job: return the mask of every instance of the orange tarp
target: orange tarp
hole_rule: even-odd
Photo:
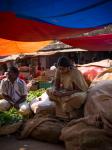
[[[16,41],[4,39],[0,38],[0,56],[7,55],[16,54],[27,53],[31,53],[37,51],[50,44],[52,41],[48,41],[34,42],[26,42]]]
[[[6,55],[22,53],[30,53],[37,51],[42,48],[49,44],[52,41],[46,41],[49,40],[57,39],[57,40],[83,33],[91,31],[95,29],[96,28],[90,28],[78,29],[61,27],[54,25],[37,21],[35,21],[27,19],[17,17],[14,13],[6,12],[0,12],[0,55]]]

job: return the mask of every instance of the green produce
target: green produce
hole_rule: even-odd
[[[35,98],[36,98],[42,95],[45,91],[45,89],[38,89],[40,90],[33,91],[29,91],[27,98],[27,101],[30,102]]]
[[[0,113],[0,126],[2,126],[15,123],[19,121],[22,121],[23,120],[23,116],[20,114],[19,113],[15,108],[11,108],[9,111],[1,112]]]

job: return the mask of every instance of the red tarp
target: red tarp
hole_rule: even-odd
[[[66,28],[57,26],[49,24],[36,21],[34,21],[22,18],[17,18],[14,14],[10,13],[0,13],[0,55],[6,55],[24,53],[31,53],[39,50],[52,42],[47,40],[60,39],[62,39],[66,37],[68,37],[93,30],[95,29],[93,28],[82,29],[78,29]]]
[[[105,34],[101,35],[91,36],[86,36],[80,37],[69,39],[65,39],[61,40],[63,43],[73,46],[73,47],[85,49],[91,51],[112,51],[112,34]]]
[[[94,28],[83,28],[85,29],[69,28],[61,27],[53,25],[50,24],[37,21],[30,20],[22,18],[20,18],[16,17],[13,13],[0,13],[0,38],[17,41],[29,41],[31,42],[47,40],[60,39],[64,39],[64,38],[83,33],[88,32],[94,30],[96,29]]]

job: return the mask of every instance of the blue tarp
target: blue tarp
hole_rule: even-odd
[[[16,14],[17,16],[34,20],[40,20],[44,22],[50,23],[56,25],[64,27],[73,28],[87,28],[96,27],[104,25],[111,24],[112,22],[112,0],[0,0],[0,11],[12,12]]]

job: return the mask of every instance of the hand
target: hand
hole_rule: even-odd
[[[16,109],[19,109],[19,104],[15,103],[14,106]]]
[[[53,95],[60,97],[64,96],[62,95],[64,94],[60,92],[55,90],[54,92],[53,90]]]

